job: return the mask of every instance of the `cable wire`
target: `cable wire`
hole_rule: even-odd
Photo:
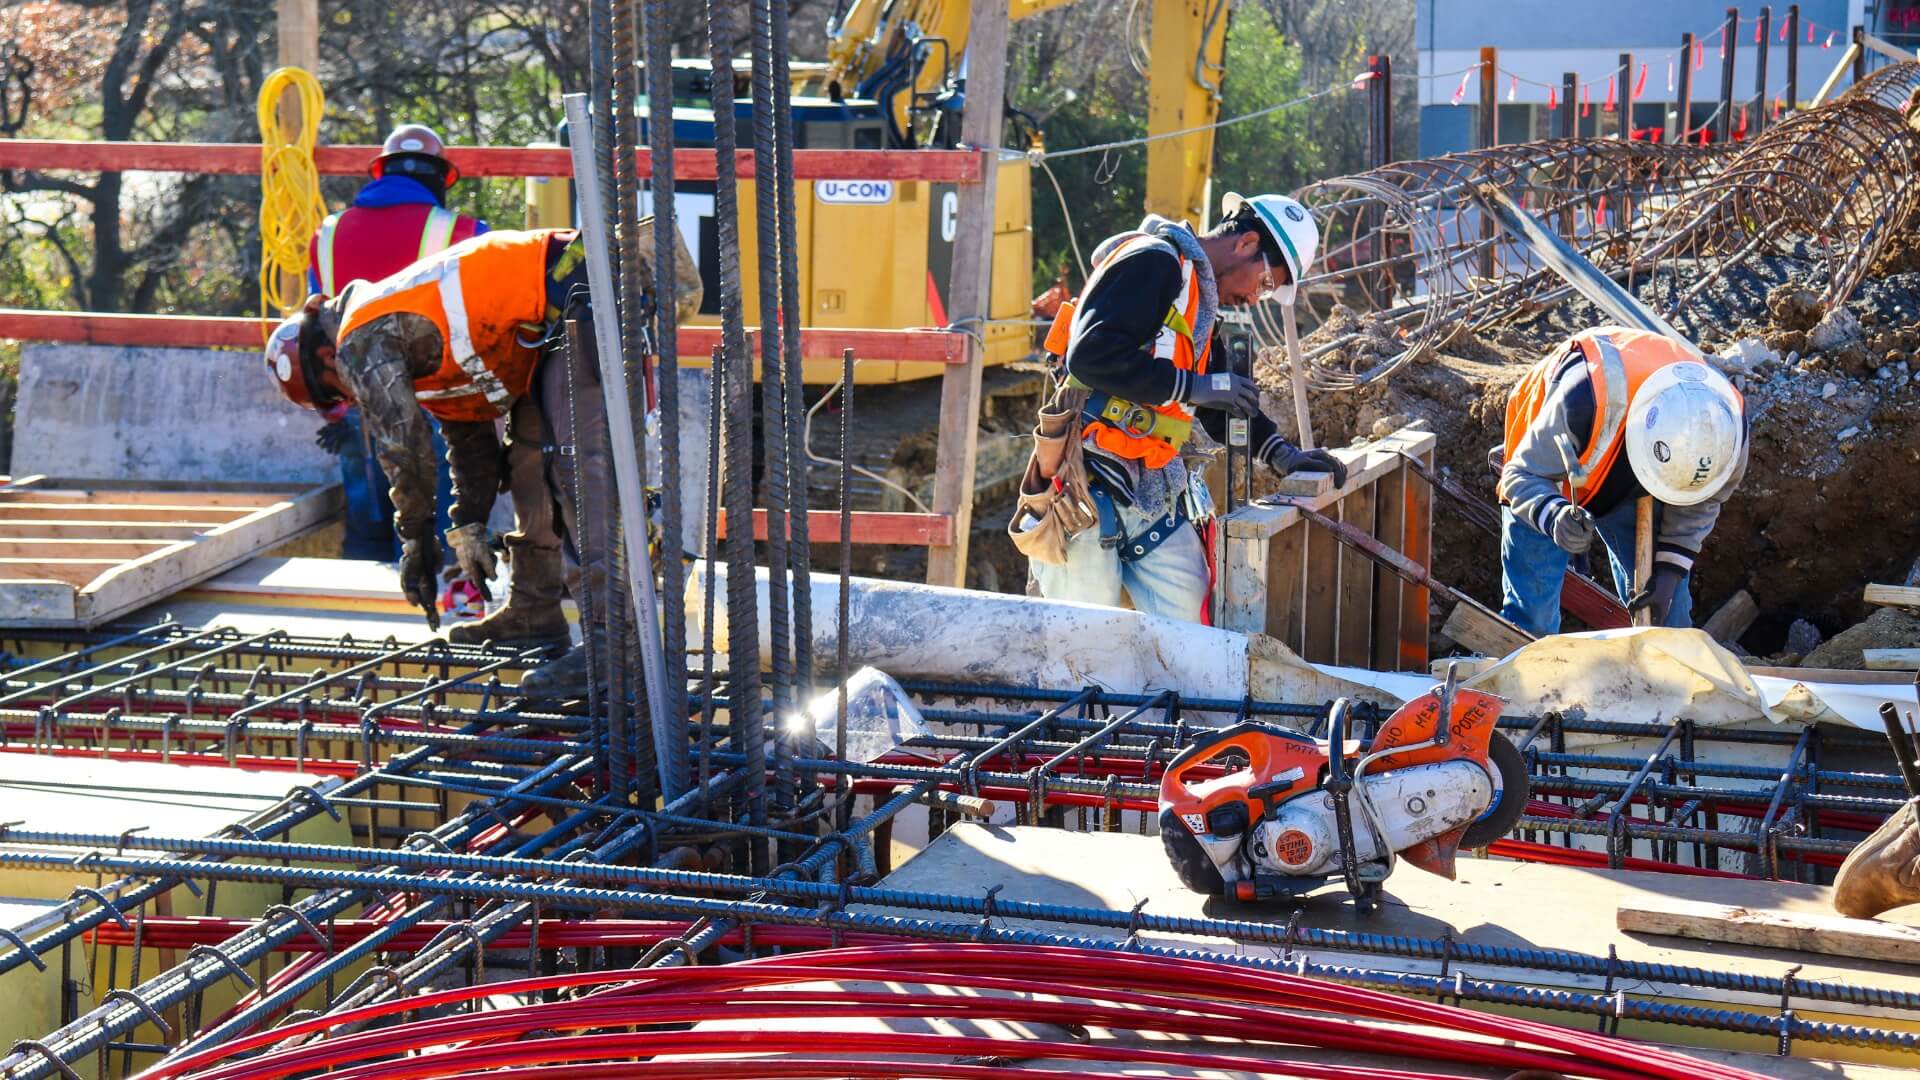
[[[299,308],[305,301],[310,242],[327,214],[313,157],[325,104],[324,93],[314,75],[297,67],[281,67],[267,76],[257,98],[257,119],[262,141],[262,196],[259,222],[262,254],[259,281],[262,315],[273,319]],[[290,107],[297,109],[298,129],[290,135],[279,119],[283,98],[291,94]]]

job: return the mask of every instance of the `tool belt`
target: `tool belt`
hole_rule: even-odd
[[[1140,404],[1100,392],[1089,392],[1082,414],[1087,420],[1103,422],[1128,438],[1157,440],[1178,451],[1191,434],[1192,421],[1163,413]]]
[[[1077,532],[1101,522],[1101,511],[1092,498],[1085,469],[1081,419],[1088,392],[1062,383],[1041,411],[1033,433],[1034,447],[1021,482],[1018,503],[1006,529],[1015,547],[1033,561],[1055,566],[1067,563],[1067,543]]]

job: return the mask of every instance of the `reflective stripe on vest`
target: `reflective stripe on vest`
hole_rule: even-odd
[[[439,254],[449,246],[458,223],[458,215],[444,207],[436,206],[430,210],[424,225],[415,261]]]
[[[1191,431],[1193,413],[1182,404],[1147,405],[1099,394],[1103,406],[1083,413],[1088,421],[1083,430],[1103,452],[1139,462],[1149,468],[1162,468],[1175,458]],[[1200,305],[1196,266],[1174,249],[1182,274],[1180,292],[1168,310],[1153,343],[1153,355],[1196,378],[1206,372],[1210,343],[1194,343],[1192,326]],[[1095,272],[1095,277],[1124,254],[1148,244],[1165,242],[1141,235],[1120,245]],[[1113,421],[1115,415],[1134,418],[1134,422],[1122,425]],[[1150,423],[1139,423],[1142,414],[1155,417]]]
[[[334,278],[334,264],[333,245],[336,232],[341,216],[337,211],[324,219],[318,246],[318,274],[321,294],[329,297],[337,295]]]
[[[477,354],[472,338],[457,259],[435,264],[443,268],[438,281],[438,290],[445,318],[448,335],[447,347],[472,384],[499,412],[504,413],[511,406],[512,396],[496,375]],[[416,391],[417,400],[423,396]]]

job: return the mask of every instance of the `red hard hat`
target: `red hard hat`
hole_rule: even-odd
[[[296,405],[324,412],[340,403],[337,395],[319,381],[318,358],[311,347],[303,349],[303,335],[307,330],[307,321],[318,307],[310,300],[306,308],[286,318],[275,328],[265,347],[263,358],[267,373],[281,393]],[[311,333],[317,335],[321,332],[315,327]]]
[[[438,162],[444,171],[446,186],[450,187],[461,177],[458,168],[446,158],[444,142],[432,128],[418,124],[404,124],[394,129],[385,140],[381,155],[374,160],[369,169],[369,174],[376,180],[384,175],[389,160],[402,157],[424,157]]]

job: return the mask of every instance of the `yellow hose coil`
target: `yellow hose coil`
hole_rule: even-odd
[[[277,319],[299,308],[306,298],[309,242],[327,214],[313,155],[325,103],[323,91],[313,75],[297,67],[283,67],[272,72],[263,83],[257,102],[257,116],[262,138],[262,195],[260,221],[262,256],[260,275],[261,308],[263,316]],[[297,97],[300,128],[290,141],[279,120],[279,104],[287,91]]]

